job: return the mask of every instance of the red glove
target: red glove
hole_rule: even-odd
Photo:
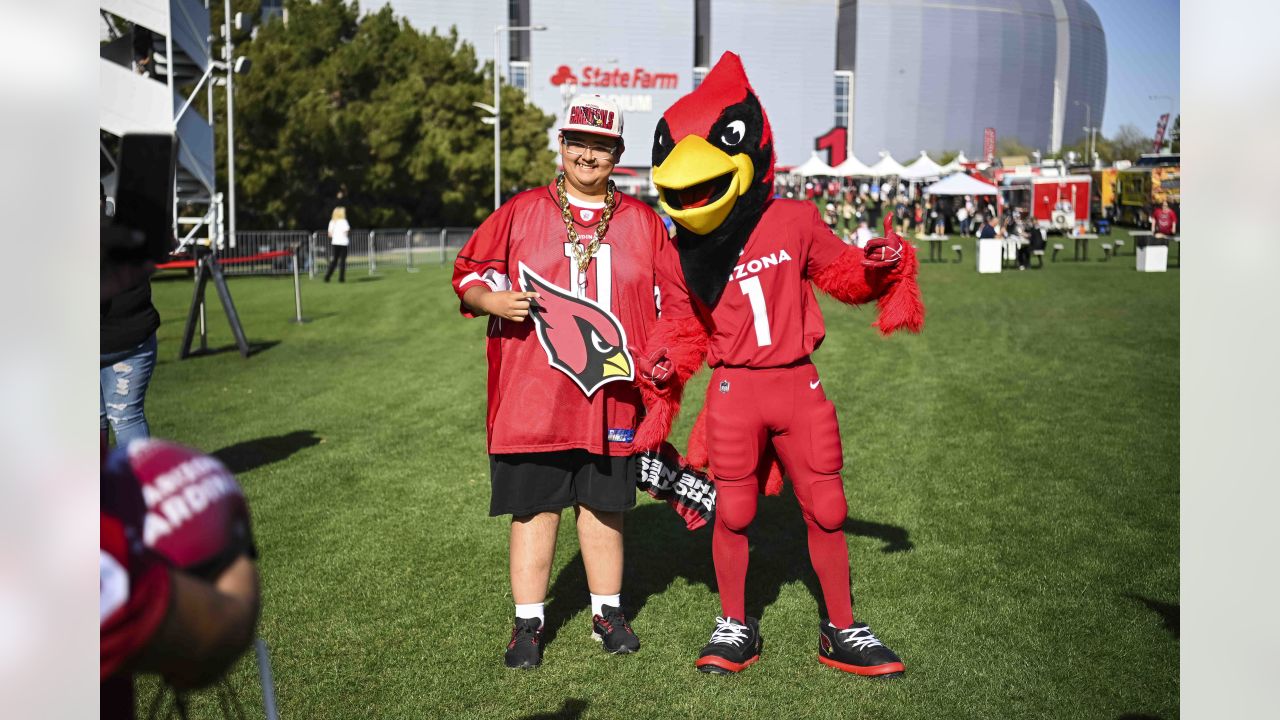
[[[239,483],[218,459],[195,450],[164,440],[149,439],[132,443],[127,447],[128,464],[140,483],[147,510],[144,532],[145,543],[179,568],[212,581],[241,554],[256,555],[253,544],[248,507]]]
[[[646,356],[639,356],[636,361],[637,369],[641,377],[651,382],[655,388],[662,389],[670,379],[674,371],[673,364],[667,356],[669,352],[668,348],[662,347],[650,353]]]
[[[890,267],[898,263],[902,259],[904,247],[902,238],[892,227],[892,216],[886,216],[884,222],[884,237],[880,237],[869,240],[864,248],[865,259],[861,262],[864,266],[877,268]]]

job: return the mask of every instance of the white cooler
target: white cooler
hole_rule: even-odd
[[[977,239],[977,272],[982,273],[1000,273],[1002,269],[1002,263],[1004,240],[998,239]]]
[[[1136,269],[1140,272],[1166,272],[1168,259],[1168,245],[1148,245],[1136,248]]]

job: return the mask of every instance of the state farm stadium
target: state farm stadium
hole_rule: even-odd
[[[644,2],[585,0],[390,0],[393,10],[419,29],[447,35],[452,27],[474,47],[481,62],[492,60],[496,37],[506,81],[524,90],[535,105],[559,117],[573,93],[596,92],[614,99],[624,111],[626,151],[621,162],[622,181],[633,176],[636,190],[647,184],[653,130],[663,111],[697,85],[725,50],[738,53],[771,121],[779,166],[794,166],[838,143],[842,149],[820,155],[827,162],[850,151],[869,165],[885,151],[904,162],[927,152],[963,151],[969,158],[982,156],[985,127],[1034,149],[1052,153],[1083,138],[1085,125],[1102,126],[1107,68],[1105,36],[1096,13],[1085,0],[651,0]],[[544,31],[506,31],[499,28],[545,26]]]

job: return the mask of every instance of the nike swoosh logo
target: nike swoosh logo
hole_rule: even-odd
[[[812,389],[816,389],[820,383],[820,378],[819,380],[815,380],[809,383],[809,387]]]

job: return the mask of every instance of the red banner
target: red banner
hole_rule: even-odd
[[[983,152],[986,162],[991,163],[994,159],[996,148],[996,132],[994,128],[989,127],[984,130],[984,139]]]
[[[1167,112],[1160,116],[1153,145],[1153,153],[1159,153],[1163,144],[1166,129],[1170,116]]]

